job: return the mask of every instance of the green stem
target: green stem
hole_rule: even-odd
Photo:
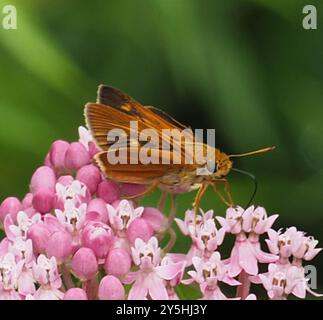
[[[61,270],[65,286],[67,290],[75,286],[72,279],[71,274],[69,270],[65,264],[62,264],[61,266]]]

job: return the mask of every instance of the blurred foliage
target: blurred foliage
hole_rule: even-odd
[[[10,0],[18,9],[18,30],[7,31],[0,28],[0,121],[1,169],[0,190],[1,198],[11,195],[23,196],[27,191],[30,177],[34,169],[41,164],[50,145],[54,139],[76,140],[78,126],[84,123],[83,107],[86,102],[95,100],[97,85],[103,83],[118,87],[145,104],[158,106],[194,128],[216,128],[218,146],[226,152],[242,152],[269,145],[276,145],[277,149],[269,154],[237,160],[236,166],[254,173],[258,178],[259,188],[255,202],[280,215],[278,226],[294,225],[323,241],[322,223],[323,205],[323,125],[323,44],[322,40],[323,4],[319,1],[310,1],[318,10],[318,30],[305,31],[302,27],[302,8],[308,1],[254,0],[209,1],[205,0],[122,0],[116,1]],[[233,173],[230,178],[235,199],[242,204],[247,203],[253,185],[248,179]],[[217,208],[217,214],[223,214],[224,208],[213,193],[209,191],[202,203],[203,208]],[[182,215],[193,199],[193,193],[179,197],[179,214]],[[145,204],[154,205],[158,199],[156,194],[144,200]],[[322,255],[313,262],[323,269]],[[181,237],[177,247],[181,249],[188,245]],[[0,0],[0,9],[9,2]],[[318,277],[322,287],[323,279],[319,271]]]

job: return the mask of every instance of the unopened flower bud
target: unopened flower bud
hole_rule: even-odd
[[[50,160],[50,153],[47,153],[44,160],[44,165],[48,167],[53,168],[53,166]]]
[[[127,196],[134,196],[139,195],[143,193],[147,187],[145,185],[129,183],[122,183],[120,187],[121,193],[122,195]]]
[[[73,176],[69,175],[63,175],[65,176],[60,176],[57,181],[57,183],[58,183],[64,186],[67,186],[73,183],[74,179]]]
[[[22,201],[22,208],[25,209],[32,207],[32,203],[33,195],[32,193],[27,193]]]
[[[65,167],[71,170],[77,170],[86,165],[90,163],[91,160],[88,152],[82,144],[78,142],[72,142],[66,152],[65,159]]]
[[[119,188],[117,184],[111,181],[102,181],[98,186],[97,193],[98,197],[103,199],[106,202],[110,204],[114,202],[116,200],[120,198],[120,192]]]
[[[95,254],[92,249],[88,248],[80,248],[74,255],[72,259],[72,270],[78,278],[79,277],[82,281],[89,280],[94,277],[98,270],[98,263]]]
[[[146,220],[156,233],[164,230],[165,229],[167,225],[167,221],[165,217],[158,209],[151,207],[146,207],[143,212],[142,216],[141,217]]]
[[[89,153],[91,158],[92,158],[100,151],[96,145],[92,140],[90,143],[89,141]]]
[[[65,156],[70,144],[68,142],[61,140],[56,140],[52,145],[50,149],[49,156],[50,163],[52,164],[55,169],[60,169],[64,168],[65,164]]]
[[[56,231],[49,237],[48,242],[46,246],[46,251],[48,258],[53,256],[58,260],[56,261],[61,262],[71,254],[73,249],[72,241],[72,237],[68,232],[64,231]]]
[[[122,284],[119,279],[113,276],[109,275],[110,276],[106,276],[101,280],[98,291],[98,296],[100,300],[123,300],[125,297],[125,293],[124,288]]]
[[[153,236],[153,229],[144,218],[135,218],[130,224],[127,230],[127,236],[128,240],[132,243],[135,243],[135,240],[138,238],[142,239],[145,243],[146,242]]]
[[[42,221],[35,224],[34,224],[28,229],[27,234],[27,238],[31,239],[33,244],[33,249],[36,253],[40,254],[41,253],[45,253],[46,248],[50,235],[50,231],[46,224]]]
[[[92,249],[98,259],[104,259],[106,256],[113,243],[113,235],[112,231],[110,227],[100,222],[91,222],[87,224],[82,233],[82,242],[85,247]]]
[[[107,223],[108,221],[108,213],[105,201],[99,198],[95,198],[90,201],[87,207],[87,213],[92,212],[96,212],[100,215],[100,219],[103,223]]]
[[[54,192],[55,190],[56,181],[56,177],[54,172],[51,168],[46,166],[42,166],[37,169],[34,173],[31,179],[31,183],[30,185],[31,191],[32,193],[36,193],[38,191],[45,189],[50,190]]]
[[[87,294],[86,293],[83,289],[79,288],[72,288],[67,291],[66,291],[64,295],[63,300],[88,300]]]
[[[47,189],[44,189],[40,190],[35,193],[34,194],[32,202],[33,206],[38,212],[43,214],[48,213],[54,208],[55,196],[54,192],[51,190]]]
[[[12,197],[8,197],[1,203],[0,208],[0,218],[1,222],[3,222],[7,214],[10,214],[14,222],[15,220],[16,222],[16,217],[18,212],[22,210],[22,206],[20,201],[18,198]]]
[[[91,164],[81,167],[77,173],[76,177],[76,181],[77,180],[84,183],[92,194],[96,193],[98,186],[101,181],[101,174],[99,169],[95,166]]]
[[[120,248],[115,248],[110,251],[106,259],[104,266],[104,268],[107,274],[113,275],[118,277],[124,275],[128,273],[131,267],[131,258],[129,252],[124,249]]]

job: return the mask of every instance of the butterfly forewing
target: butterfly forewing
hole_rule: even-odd
[[[107,105],[117,109],[129,115],[140,118],[143,121],[151,124],[158,128],[177,128],[182,130],[188,127],[175,120],[169,115],[165,112],[155,107],[151,106],[144,106],[138,102],[134,99],[123,92],[115,88],[109,86],[101,85],[98,90],[97,97],[97,102],[101,104]],[[155,124],[150,122],[155,121]]]
[[[191,171],[196,167],[193,165],[173,164],[175,163],[168,164],[163,160],[164,153],[159,149],[155,150],[151,150],[150,157],[151,157],[151,161],[155,163],[146,165],[139,162],[135,164],[131,164],[130,160],[132,156],[136,157],[139,150],[127,147],[124,153],[122,149],[118,152],[118,159],[120,163],[113,164],[108,159],[110,155],[115,156],[114,150],[110,150],[102,152],[95,156],[95,158],[100,168],[108,178],[121,182],[144,184],[154,183],[167,174],[179,175],[186,171]],[[171,152],[171,160],[175,159],[178,156]]]
[[[96,159],[100,167],[107,177],[123,182],[144,183],[149,183],[169,173],[178,174],[182,174],[187,170],[192,170],[196,167],[194,155],[194,149],[195,139],[193,133],[187,132],[186,135],[192,148],[185,149],[182,145],[183,144],[182,137],[178,138],[165,135],[163,129],[177,130],[180,132],[188,128],[178,122],[166,113],[154,107],[145,107],[129,96],[117,89],[106,86],[100,86],[98,92],[97,103],[90,103],[86,105],[85,112],[88,127],[101,150],[106,151],[99,154]],[[138,153],[138,149],[133,146],[145,147],[145,142],[139,140],[137,135],[133,135],[133,129],[130,125],[130,121],[136,121],[139,133],[146,129],[154,129],[158,134],[157,153],[152,152],[157,159],[152,159],[151,163],[147,164],[133,164],[129,163],[129,155],[134,152]],[[107,138],[108,132],[114,129],[121,129],[126,133],[123,142],[128,150],[126,164],[119,163],[115,164],[109,163],[108,158],[109,152],[115,152],[114,148],[111,148],[115,141],[108,142]],[[165,144],[170,146],[164,149]],[[185,165],[187,158],[189,164]]]
[[[101,85],[98,90],[97,103],[95,104],[87,104],[85,111],[87,123],[99,145],[105,151],[109,146],[106,140],[107,133],[111,130],[117,128],[125,130],[128,137],[131,134],[130,121],[137,121],[138,125],[138,131],[140,132],[145,129],[154,129],[158,133],[160,138],[159,145],[162,146],[163,133],[162,132],[163,129],[176,129],[180,131],[188,128],[174,119],[166,113],[154,107],[146,107],[137,102],[137,101],[119,90],[108,86]],[[171,142],[172,145],[170,149],[173,150],[175,144],[179,150],[182,142],[175,139],[177,138],[173,136],[172,141],[167,140],[164,144]],[[189,129],[185,134],[194,144],[194,136]]]

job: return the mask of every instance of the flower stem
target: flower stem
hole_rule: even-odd
[[[82,287],[86,293],[89,300],[92,300],[96,299],[97,295],[98,285],[98,278],[97,276],[90,280],[88,280],[83,282]]]
[[[62,264],[61,266],[61,270],[65,286],[67,290],[75,286],[74,285],[71,275],[70,271],[68,269],[65,264]]]
[[[249,295],[250,285],[249,275],[248,275],[243,269],[241,273],[240,273],[238,281],[242,284],[237,287],[236,297],[240,297],[242,299],[247,299],[245,298]]]

